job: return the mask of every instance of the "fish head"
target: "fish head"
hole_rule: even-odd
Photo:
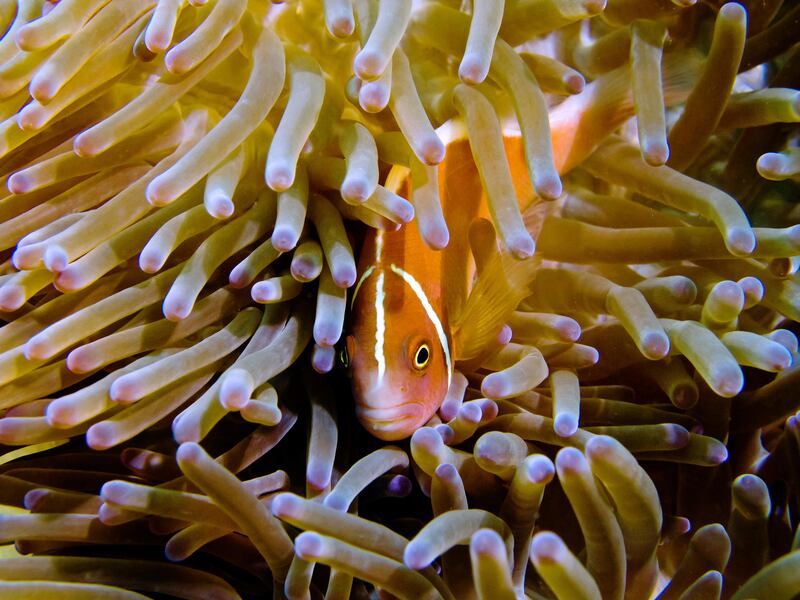
[[[407,279],[410,275],[395,267],[376,269],[363,277],[353,302],[351,334],[345,340],[358,420],[369,432],[380,439],[389,441],[407,438],[428,421],[444,400],[451,376],[450,351],[444,327],[419,287]]]

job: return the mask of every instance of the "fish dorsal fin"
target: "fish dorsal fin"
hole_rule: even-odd
[[[506,251],[502,250],[493,253],[478,276],[463,309],[453,322],[453,337],[456,360],[461,361],[471,360],[480,356],[487,348],[491,348],[500,331],[520,302],[531,293],[530,288],[541,260],[536,256],[527,259],[519,260]]]

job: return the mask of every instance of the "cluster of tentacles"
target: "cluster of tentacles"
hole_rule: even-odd
[[[799,148],[800,6],[779,0],[722,3],[685,0],[488,0],[425,2],[402,0],[88,0],[0,0],[0,320],[0,588],[2,598],[281,597],[518,598],[794,598],[800,591],[800,378],[797,332],[800,318]],[[543,258],[532,289],[482,360],[460,363],[437,417],[399,446],[384,446],[357,425],[346,378],[334,368],[363,228],[417,227],[430,249],[440,249],[456,234],[443,219],[437,169],[447,149],[436,129],[449,121],[464,128],[494,220],[472,227],[469,241],[478,271],[498,249]],[[521,214],[502,144],[510,128],[519,132],[534,209]],[[386,183],[389,170],[409,172],[412,193],[403,199]],[[570,139],[550,137],[557,125]]]

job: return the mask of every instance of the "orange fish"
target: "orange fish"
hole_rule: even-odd
[[[469,228],[477,218],[488,216],[487,201],[468,141],[458,120],[439,129],[447,147],[445,160],[438,166],[438,184],[443,213],[450,233],[450,242],[444,250],[431,250],[413,224],[394,231],[370,230],[361,249],[357,281],[351,300],[351,330],[345,342],[358,418],[364,427],[379,439],[394,440],[406,438],[430,419],[445,398],[457,361],[472,361],[493,344],[512,311],[527,294],[535,272],[533,259],[520,261],[501,250],[476,280],[468,239]],[[554,163],[560,174],[580,163],[596,146],[634,114],[627,69],[620,69],[602,77],[552,110],[549,114]],[[520,133],[504,131],[504,145],[521,212],[527,210],[536,200],[528,176]],[[665,100],[669,105],[685,98],[693,80],[693,70],[677,67],[672,74],[665,63]],[[410,195],[408,169],[396,167],[387,178],[386,187],[408,199]]]

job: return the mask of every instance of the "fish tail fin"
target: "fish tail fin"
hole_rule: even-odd
[[[685,102],[698,80],[704,64],[703,56],[698,52],[691,49],[684,52],[665,53],[662,65],[662,86],[665,106],[670,107]]]
[[[481,270],[462,310],[453,321],[454,341],[456,360],[465,361],[477,358],[488,348],[495,347],[493,343],[513,312],[521,301],[531,293],[530,288],[541,261],[537,256],[520,260],[503,250],[496,250],[487,259]]]
[[[602,75],[593,81],[580,93],[569,97],[549,112],[555,164],[560,173],[565,173],[583,161],[606,138],[636,113],[631,84],[630,66],[626,65]],[[696,83],[702,68],[702,57],[695,51],[665,53],[662,65],[662,85],[665,106],[670,107],[685,101]]]

